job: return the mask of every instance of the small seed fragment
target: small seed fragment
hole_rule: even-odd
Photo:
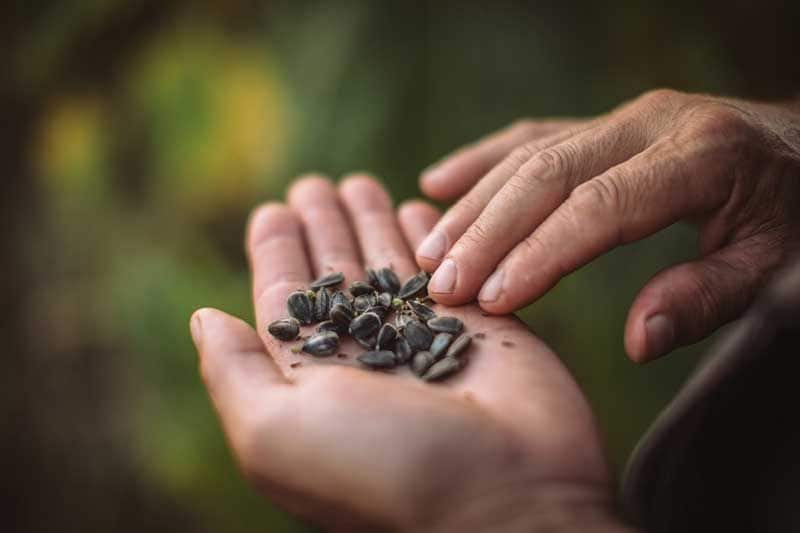
[[[433,381],[441,379],[454,373],[461,369],[465,364],[464,360],[452,357],[445,357],[429,367],[422,377],[423,380],[428,381]]]
[[[397,336],[397,331],[395,327],[389,323],[385,323],[380,329],[377,336],[377,345],[378,349],[386,349],[393,344]]]
[[[363,340],[377,334],[381,326],[381,319],[377,314],[369,312],[368,313],[364,313],[353,319],[350,324],[349,331],[354,338]]]
[[[415,351],[419,351],[426,350],[430,347],[433,340],[433,334],[422,322],[412,319],[407,322],[403,329],[404,336]]]
[[[317,291],[314,303],[314,321],[319,322],[324,321],[328,319],[330,311],[331,297],[330,291],[326,288],[322,288]]]
[[[331,321],[335,323],[338,326],[348,328],[354,316],[352,308],[342,304],[335,304],[331,309],[329,316]]]
[[[404,305],[404,301],[401,299],[396,297],[391,301],[391,306],[395,309],[400,309]]]
[[[395,272],[389,268],[382,268],[375,272],[378,283],[378,287],[383,291],[393,294],[397,294],[400,288],[400,282]]]
[[[372,351],[368,351],[357,357],[357,360],[363,364],[372,368],[391,368],[397,365],[396,355],[391,350],[374,350]]]
[[[354,281],[349,288],[350,293],[355,297],[374,292],[375,288],[371,285],[363,281]]]
[[[344,276],[342,272],[335,272],[322,276],[310,284],[310,289],[317,290],[326,287],[332,287],[336,286],[340,284],[344,281]]]
[[[289,315],[295,318],[302,324],[310,325],[313,321],[313,311],[311,302],[307,294],[302,291],[296,291],[289,296],[287,302],[287,307]]]
[[[393,298],[391,293],[383,292],[378,295],[377,300],[377,304],[387,309],[387,310],[392,307]]]
[[[468,335],[461,335],[452,343],[446,353],[445,357],[458,357],[470,346],[472,338]]]
[[[366,312],[366,310],[372,307],[372,303],[370,299],[368,294],[361,294],[354,299],[353,307],[356,313],[361,313]]]
[[[433,319],[437,316],[433,309],[422,303],[411,300],[409,300],[408,303],[412,310],[415,314],[421,321],[426,322]]]
[[[320,323],[317,328],[317,332],[321,333],[331,331],[336,333],[341,336],[347,333],[347,327],[336,323],[331,320],[327,320]]]
[[[407,280],[399,290],[398,297],[405,300],[427,294],[428,274],[424,272],[420,272]]]
[[[302,351],[317,357],[324,357],[332,355],[338,351],[339,345],[339,336],[334,332],[323,332],[312,336],[302,345]]]
[[[430,348],[430,351],[436,360],[438,360],[442,358],[450,345],[453,339],[453,334],[447,333],[438,333],[434,338]]]
[[[403,337],[398,336],[395,341],[394,346],[394,351],[400,364],[404,364],[411,360],[414,353],[413,350],[406,339]]]
[[[463,330],[463,322],[456,317],[448,316],[439,316],[430,320],[429,320],[427,324],[430,329],[437,332],[451,333],[457,335]]]
[[[431,353],[427,351],[421,351],[416,353],[413,357],[411,364],[411,368],[414,373],[419,376],[422,376],[430,366],[434,363],[434,359]]]
[[[298,337],[300,324],[296,318],[287,318],[274,321],[268,325],[268,330],[271,335],[276,338],[283,341],[291,341]]]

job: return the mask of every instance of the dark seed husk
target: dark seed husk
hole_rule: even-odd
[[[328,319],[330,311],[331,299],[331,293],[327,288],[323,288],[316,292],[316,297],[314,303],[314,320],[318,322],[324,321]]]
[[[426,322],[437,317],[436,313],[431,308],[424,304],[416,301],[410,300],[408,303],[411,308],[415,314],[421,321]]]
[[[409,362],[414,353],[413,350],[406,339],[398,336],[394,344],[394,351],[397,357],[399,363],[403,364]]]
[[[361,346],[367,350],[372,350],[376,349],[377,345],[377,335],[372,335],[369,337],[364,339],[355,337],[353,337],[356,342]]]
[[[463,330],[463,322],[457,318],[450,316],[439,316],[428,321],[427,324],[430,329],[437,332],[451,333],[457,335]]]
[[[424,272],[420,272],[407,280],[399,290],[398,297],[405,300],[427,294],[428,274]]]
[[[422,376],[434,362],[433,356],[430,352],[424,351],[420,351],[415,354],[412,359],[411,364],[411,368],[414,373],[419,376]]]
[[[388,314],[388,310],[385,308],[379,305],[374,305],[370,307],[364,312],[372,312],[378,315],[381,319],[382,320],[384,320]]]
[[[414,351],[419,351],[426,350],[430,347],[433,340],[433,335],[429,329],[421,322],[417,320],[409,320],[405,325],[402,332]]]
[[[363,364],[373,368],[391,368],[397,365],[396,355],[391,351],[387,350],[375,350],[366,352],[357,357],[357,360]]]
[[[335,332],[329,331],[327,332],[319,333],[312,336],[306,340],[301,350],[313,356],[322,357],[331,356],[337,352],[339,347],[339,337]]]
[[[386,322],[380,329],[377,336],[377,343],[378,349],[388,349],[394,342],[397,336],[397,329],[392,325]]]
[[[291,341],[298,337],[300,324],[296,318],[287,318],[274,321],[268,325],[268,330],[271,335],[276,338],[283,341]]]
[[[378,288],[383,291],[393,294],[397,294],[400,288],[400,282],[395,272],[389,268],[382,268],[375,272],[378,283]]]
[[[452,343],[446,353],[446,357],[450,357],[454,358],[459,356],[468,348],[471,343],[472,338],[468,335],[461,335]]]
[[[336,286],[340,284],[344,281],[344,276],[342,272],[333,272],[325,275],[319,278],[310,284],[310,288],[316,290],[325,287],[332,287]]]
[[[381,326],[381,319],[377,314],[369,312],[368,313],[364,313],[353,319],[350,324],[349,331],[354,338],[363,340],[368,338],[377,334]]]
[[[350,293],[341,291],[336,291],[333,295],[331,299],[331,308],[337,304],[342,305],[348,308],[352,312],[353,309],[351,300],[348,295]]]
[[[355,281],[350,285],[349,290],[351,294],[355,297],[362,295],[371,293],[375,291],[375,287],[365,282],[361,281]]]
[[[322,321],[317,328],[317,332],[326,332],[331,331],[336,333],[341,336],[347,333],[347,327],[336,323],[330,320]]]
[[[383,292],[378,295],[377,300],[377,304],[387,309],[387,310],[392,307],[392,303],[393,299],[392,294],[387,292]]]
[[[372,269],[367,269],[366,271],[367,281],[370,285],[374,287],[378,287],[379,286],[379,282],[378,280],[376,271]]]
[[[352,308],[342,304],[335,304],[331,309],[329,317],[332,322],[341,327],[348,328],[354,316]]]
[[[445,357],[429,367],[422,377],[423,380],[428,381],[438,380],[446,377],[460,370],[466,362],[462,359],[451,357]]]
[[[307,294],[302,291],[296,291],[289,296],[287,302],[287,308],[290,316],[297,319],[302,324],[310,325],[313,321],[313,310],[311,302]]]
[[[453,334],[447,333],[438,333],[434,338],[430,348],[430,353],[434,356],[435,360],[438,360],[444,356],[453,339]]]
[[[363,313],[372,306],[369,296],[370,295],[364,294],[357,296],[354,300],[353,306],[356,313]]]
[[[414,319],[413,314],[403,310],[398,311],[395,317],[395,325],[398,330],[404,329],[406,325],[409,321]]]

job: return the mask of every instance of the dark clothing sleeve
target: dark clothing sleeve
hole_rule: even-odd
[[[724,334],[673,401],[659,417],[634,451],[623,478],[622,499],[631,520],[647,532],[800,532],[800,371],[800,263],[796,263],[764,291],[750,311]]]

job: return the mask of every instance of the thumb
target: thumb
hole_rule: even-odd
[[[640,363],[647,362],[669,352],[678,347],[696,342],[709,335],[718,328],[741,315],[750,303],[774,266],[769,254],[761,254],[759,248],[742,242],[734,244],[695,261],[683,263],[666,269],[657,274],[638,294],[629,312],[625,332],[625,346],[630,359]]]

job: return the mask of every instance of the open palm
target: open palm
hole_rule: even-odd
[[[202,373],[230,443],[246,476],[261,492],[290,511],[332,528],[443,530],[515,522],[525,509],[539,508],[548,521],[571,520],[566,508],[605,509],[609,495],[609,476],[589,406],[559,359],[516,318],[484,316],[478,307],[436,308],[437,313],[460,317],[474,339],[465,369],[440,384],[422,382],[406,369],[378,372],[363,369],[354,357],[363,351],[351,340],[343,341],[340,355],[322,359],[292,352],[293,343],[281,343],[266,333],[266,323],[286,315],[286,296],[325,272],[342,271],[348,282],[365,278],[364,269],[391,266],[403,280],[417,271],[412,252],[438,219],[437,210],[418,202],[406,204],[396,216],[388,195],[374,179],[356,175],[344,181],[338,190],[324,178],[310,177],[298,181],[289,192],[288,205],[269,204],[254,212],[246,241],[251,262],[258,333],[242,321],[210,308],[197,311],[191,324],[201,357]]]

